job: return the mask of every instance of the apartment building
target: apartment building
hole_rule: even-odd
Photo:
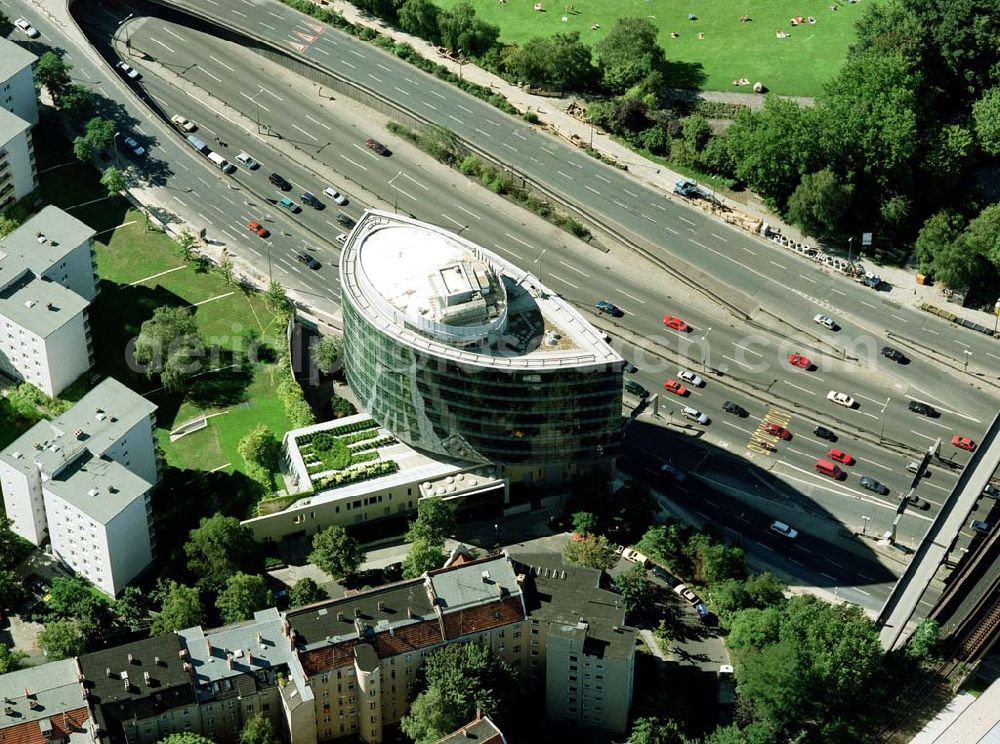
[[[13,114],[27,123],[29,128],[38,123],[38,103],[34,80],[34,66],[37,61],[37,57],[14,42],[0,36],[0,108]]]
[[[49,541],[54,555],[105,593],[114,596],[151,563],[154,544],[151,530],[150,493],[159,476],[155,446],[155,405],[110,377],[99,384],[68,411],[53,420],[40,422],[0,453],[0,480],[7,514],[12,520],[12,530],[37,546]]]
[[[98,293],[92,240],[94,231],[59,208],[48,206],[0,241],[0,372],[16,380],[28,381],[50,396],[57,395],[91,368],[93,356],[87,308]]]
[[[28,668],[0,676],[0,696],[3,700],[0,712],[0,742],[16,744],[51,744],[58,741],[67,744],[91,744],[93,728],[84,688],[81,682],[76,659],[67,659]]]

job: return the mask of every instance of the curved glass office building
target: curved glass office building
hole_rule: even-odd
[[[440,227],[379,211],[367,211],[347,239],[340,261],[347,380],[368,412],[404,442],[423,450],[468,461],[497,463],[510,478],[556,480],[608,461],[618,452],[622,426],[621,404],[623,360],[576,310],[546,289],[536,278],[496,255]]]

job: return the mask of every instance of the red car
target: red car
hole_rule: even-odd
[[[688,389],[680,383],[673,379],[667,379],[663,385],[664,389],[679,396],[686,396],[688,393]]]
[[[252,220],[246,224],[246,228],[255,233],[262,238],[267,238],[269,235],[269,231],[256,220]]]
[[[387,156],[391,155],[391,151],[384,145],[375,139],[370,138],[366,140],[366,146],[373,151],[382,156]]]
[[[830,449],[826,456],[830,459],[847,465],[852,465],[854,462],[854,458],[847,453],[837,449]]]
[[[789,354],[788,360],[790,364],[796,367],[809,370],[812,365],[810,359],[800,354]]]
[[[976,448],[976,443],[972,440],[970,438],[957,435],[954,435],[952,439],[952,444],[956,447],[972,453]]]
[[[766,423],[763,428],[765,433],[783,440],[790,440],[792,435],[788,430],[774,423]]]
[[[680,318],[666,314],[663,318],[663,324],[668,327],[678,331],[685,332],[690,331],[690,326]]]

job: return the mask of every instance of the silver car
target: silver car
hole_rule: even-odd
[[[831,330],[836,330],[837,326],[834,320],[829,316],[822,314],[816,314],[813,319],[815,323],[822,325]]]
[[[685,406],[681,412],[683,416],[704,425],[708,424],[710,420],[708,416],[694,408]]]
[[[678,377],[695,387],[700,387],[704,385],[704,380],[699,375],[687,370],[679,370],[677,374]]]

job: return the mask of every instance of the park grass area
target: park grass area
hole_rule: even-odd
[[[532,10],[536,0],[470,0],[478,15],[501,28],[501,41],[522,43],[535,36],[550,36],[556,32],[578,31],[584,41],[595,44],[612,28],[619,17],[646,17],[659,27],[659,39],[671,68],[670,86],[722,91],[752,92],[749,86],[735,87],[730,81],[743,78],[762,83],[771,91],[784,95],[817,96],[825,82],[834,76],[855,37],[854,24],[866,5],[877,0],[859,0],[855,4],[839,0],[725,0],[714,2],[668,2],[664,0],[573,0],[542,0],[543,13]],[[815,16],[816,24],[790,25],[790,18]],[[436,0],[441,7],[450,8],[461,0]],[[776,38],[777,30],[790,33],[789,38]],[[746,14],[753,20],[743,23],[738,19]],[[680,35],[671,39],[672,31]]]

